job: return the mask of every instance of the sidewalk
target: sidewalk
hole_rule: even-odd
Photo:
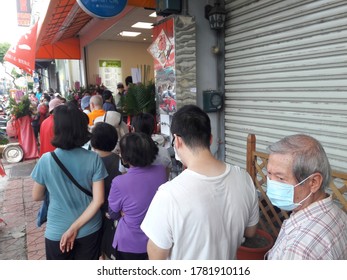
[[[0,223],[0,260],[45,260],[44,229],[44,225],[39,229],[36,225],[36,218],[37,212],[42,202],[33,202],[31,195],[33,181],[30,176],[32,170],[37,160],[28,160],[23,162],[12,164],[8,163],[1,159],[7,175],[4,177],[0,178],[0,217],[8,224]]]

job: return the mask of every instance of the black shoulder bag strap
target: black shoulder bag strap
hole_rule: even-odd
[[[88,190],[87,190],[80,185],[66,168],[62,163],[54,152],[51,152],[51,154],[54,159],[59,166],[73,183],[83,192],[87,195],[91,197],[92,197],[92,193]]]

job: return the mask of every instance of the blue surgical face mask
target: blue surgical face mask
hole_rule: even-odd
[[[272,204],[283,210],[287,211],[291,211],[300,206],[301,206],[304,201],[309,198],[312,193],[312,192],[305,198],[299,202],[298,203],[294,203],[294,188],[298,186],[304,182],[313,175],[313,174],[308,177],[302,181],[295,185],[287,184],[285,183],[272,180],[267,177],[267,190],[266,192]]]

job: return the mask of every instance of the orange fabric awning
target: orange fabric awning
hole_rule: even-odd
[[[77,36],[81,29],[89,23],[93,18],[82,10],[79,6],[76,0],[51,0],[47,7],[46,15],[39,26],[37,39],[36,54],[36,59],[81,59],[80,40]],[[155,9],[156,5],[156,0],[128,0],[126,5]]]
[[[57,42],[53,44],[49,44],[43,45],[39,47],[36,53],[36,59],[81,59],[80,44],[80,42],[78,38],[69,38]]]

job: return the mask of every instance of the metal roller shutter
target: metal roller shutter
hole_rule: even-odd
[[[320,140],[328,155],[333,169],[347,173],[347,7],[347,1],[309,1],[297,0],[275,1],[238,0],[240,1],[225,1],[227,16],[225,40],[225,127],[226,161],[244,167],[246,163],[246,140],[248,133],[254,133],[257,137],[257,149],[265,151],[266,147],[284,136],[297,133],[306,133]]]

